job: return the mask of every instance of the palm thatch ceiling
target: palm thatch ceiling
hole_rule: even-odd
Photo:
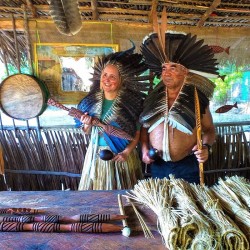
[[[184,0],[126,0],[122,1],[118,0],[108,1],[110,0],[79,0],[78,3],[82,21],[92,21],[96,20],[101,21],[115,21],[122,22],[145,23],[152,23],[152,13],[156,10],[160,16],[160,14],[165,6],[166,7],[168,19],[168,24],[176,25],[195,26],[218,27],[250,27],[250,4],[249,0]],[[27,14],[29,19],[51,19],[48,1],[44,0],[0,0],[0,20],[3,19],[10,18],[11,13],[17,18],[23,18],[23,9],[25,5],[27,8]]]
[[[22,59],[18,59],[16,51],[25,51],[28,42],[26,38],[24,30],[19,30],[13,31],[13,20],[29,20],[42,21],[53,20],[53,14],[51,10],[51,3],[55,3],[55,6],[64,1],[70,5],[75,2],[80,13],[78,22],[105,22],[130,23],[142,25],[151,25],[153,22],[153,18],[157,12],[159,21],[164,8],[166,9],[167,15],[167,25],[182,26],[196,28],[219,28],[225,30],[231,29],[244,30],[244,35],[240,35],[233,42],[238,59],[240,58],[249,61],[248,43],[250,35],[245,35],[250,26],[250,0],[156,0],[112,0],[114,1],[106,0],[0,0],[0,61],[5,63],[12,62],[18,67],[18,62]],[[58,12],[56,6],[53,12]],[[19,43],[19,49],[15,46]],[[230,45],[225,44],[225,48]],[[75,15],[71,13],[74,19]]]

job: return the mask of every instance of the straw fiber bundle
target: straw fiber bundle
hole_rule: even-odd
[[[158,228],[161,235],[162,235],[163,241],[166,247],[171,250],[177,249],[176,247],[177,243],[178,235],[180,229],[179,222],[178,222],[181,215],[180,211],[174,209],[172,188],[170,184],[170,181],[165,178],[163,179],[151,179],[145,180],[140,181],[135,185],[133,190],[128,193],[128,197],[141,203],[150,208],[157,215],[158,219]]]
[[[174,196],[177,202],[179,208],[182,212],[184,216],[182,217],[180,222],[181,228],[179,239],[182,243],[183,249],[208,249],[208,250],[212,249],[216,249],[217,242],[216,242],[212,225],[208,217],[199,210],[201,209],[197,206],[196,201],[191,189],[190,185],[185,181],[181,179],[176,179],[171,176],[171,183],[173,184]]]
[[[191,185],[192,189],[196,196],[196,200],[198,200],[199,204],[209,216],[211,218],[212,222],[215,226],[215,236],[219,246],[223,249],[235,249],[242,250],[249,249],[249,244],[243,232],[239,228],[236,224],[223,210],[219,200],[209,188],[205,186]]]
[[[205,186],[190,184],[181,179],[176,179],[171,176],[170,179],[149,179],[140,181],[135,185],[133,190],[129,191],[126,196],[130,199],[141,203],[151,209],[157,215],[157,219],[158,230],[162,237],[164,245],[169,249],[178,250],[190,249],[201,250],[223,249],[236,250],[249,250],[248,233],[250,228],[248,224],[248,231],[242,229],[241,225],[238,225],[239,219],[234,220],[228,213],[228,209],[224,209],[224,202],[215,194],[213,189]],[[237,209],[240,209],[238,204]],[[244,229],[247,229],[245,224]]]
[[[235,176],[231,176],[233,177],[226,177],[226,183],[229,188],[237,195],[246,206],[250,209],[250,181],[243,177]]]
[[[213,186],[212,189],[215,193],[216,197],[220,199],[223,209],[230,215],[230,217],[234,219],[240,228],[246,235],[249,240],[250,238],[250,215],[249,208],[241,201],[240,197],[238,197],[236,193],[231,190],[229,185],[228,185],[227,181],[224,181],[220,178],[218,184]]]

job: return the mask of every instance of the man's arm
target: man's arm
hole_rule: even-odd
[[[209,150],[208,146],[204,145],[205,144],[212,146],[215,141],[216,134],[215,133],[215,129],[211,113],[209,109],[209,107],[207,107],[205,113],[202,118],[201,120],[202,134],[202,141],[203,147],[201,150],[197,150],[197,144],[193,149],[195,156],[196,154],[197,159],[200,163],[204,163],[208,159],[209,155]]]
[[[207,106],[205,114],[204,113],[203,117],[201,121],[202,131],[202,142],[203,144],[207,144],[211,146],[212,146],[215,141],[216,134],[215,132],[215,128],[213,122],[212,116],[211,113],[209,109]]]

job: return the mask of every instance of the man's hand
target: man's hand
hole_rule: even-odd
[[[209,156],[209,151],[208,147],[204,146],[203,147],[202,149],[198,150],[198,149],[197,145],[195,145],[192,150],[194,153],[199,163],[204,163],[206,160],[207,162],[207,160]]]
[[[149,157],[149,153],[148,155],[149,150],[143,150],[142,153],[142,160],[145,164],[149,164],[153,162],[155,161]]]

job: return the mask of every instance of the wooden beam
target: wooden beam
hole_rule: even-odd
[[[13,26],[12,24],[11,17],[8,19],[1,19],[0,25],[0,29],[3,30],[13,30]],[[16,23],[16,30],[19,31],[23,31],[24,29],[24,27],[23,20],[17,19],[15,25]]]
[[[37,14],[36,9],[32,3],[31,0],[26,0],[26,2],[28,9],[30,9],[32,13],[32,17],[35,18],[37,17]]]
[[[148,15],[148,11],[140,10],[134,10],[122,8],[111,8],[99,7],[98,9],[99,13],[102,12],[111,12],[116,13],[123,12],[127,14],[131,13],[132,14],[143,14]],[[189,10],[193,9],[194,10],[201,10],[206,11],[210,8],[205,6],[194,5],[186,4],[188,5],[180,4],[174,4],[173,6],[177,8],[189,9]],[[220,12],[236,13],[249,14],[249,10],[237,8],[217,8],[217,11]],[[19,11],[22,13],[23,11],[21,7],[0,6],[0,10],[15,11]],[[37,12],[38,11],[49,12],[49,5],[33,5]],[[85,6],[80,6],[79,9],[82,12],[87,12],[91,13],[92,11],[91,7]],[[172,4],[165,4],[165,3],[160,5],[168,7],[170,5],[172,6]],[[168,14],[169,16],[169,11]]]
[[[99,14],[97,8],[97,0],[91,0],[91,2],[92,16],[93,20],[98,20],[99,16]]]
[[[197,24],[198,27],[201,27],[209,17],[212,12],[218,7],[216,6],[219,6],[221,2],[221,0],[214,0],[212,4],[207,10]]]

